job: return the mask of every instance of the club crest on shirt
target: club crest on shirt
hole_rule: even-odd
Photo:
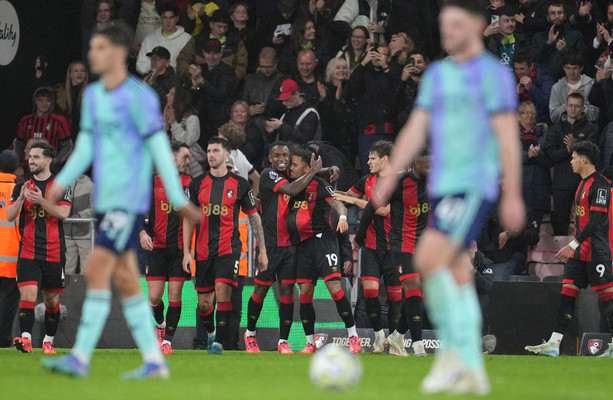
[[[232,198],[234,194],[234,190],[230,189],[227,192],[227,196],[228,198]]]
[[[314,197],[314,193],[308,193],[307,196],[307,200],[308,202],[312,202]]]
[[[187,200],[190,200],[190,192],[188,187],[185,187],[184,190],[185,196]]]

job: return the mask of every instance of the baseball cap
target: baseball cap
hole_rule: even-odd
[[[212,38],[205,43],[205,44],[203,48],[203,51],[209,53],[219,53],[222,51],[222,47],[220,41],[216,39]]]
[[[161,46],[158,46],[154,48],[153,47],[152,51],[146,54],[147,57],[151,57],[155,55],[162,58],[170,60],[171,56],[169,52],[165,47]]]
[[[291,96],[293,92],[299,90],[298,84],[293,80],[291,79],[287,79],[282,82],[280,89],[281,93],[278,99],[279,100],[286,100]]]

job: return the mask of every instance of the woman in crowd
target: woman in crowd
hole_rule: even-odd
[[[289,76],[298,76],[297,64],[296,60],[299,52],[306,49],[311,50],[315,53],[316,59],[321,63],[323,54],[320,40],[316,35],[315,25],[312,20],[302,18],[295,21],[292,27],[291,37],[278,47],[279,61],[279,70]]]
[[[339,51],[336,57],[345,59],[349,67],[349,75],[362,60],[365,56],[370,43],[369,32],[367,28],[363,26],[358,26],[353,29],[350,42]]]
[[[203,165],[206,161],[206,154],[197,142],[200,136],[200,126],[199,119],[192,105],[190,92],[186,89],[180,86],[176,86],[170,90],[167,96],[167,103],[163,114],[166,130],[172,139],[186,144],[190,149],[191,160],[190,169],[190,176],[197,177],[204,173],[204,169]]]
[[[231,117],[229,123],[238,128],[245,137],[245,141],[238,146],[238,147],[250,162],[252,164],[258,169],[261,165],[264,145],[262,135],[250,117],[249,106],[245,101],[239,100],[232,105],[231,112]]]
[[[409,55],[411,52],[415,50],[415,43],[405,32],[400,32],[393,35],[388,45],[391,57],[390,67],[394,72],[401,73],[403,67],[407,64]]]
[[[82,97],[89,80],[88,69],[86,63],[79,61],[74,61],[68,66],[64,85],[58,89],[57,104],[59,111],[64,115],[70,118],[71,122],[71,135],[74,142],[78,134],[80,123],[80,113]]]

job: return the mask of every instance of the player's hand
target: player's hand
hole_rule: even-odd
[[[336,166],[333,166],[329,167],[329,181],[332,183],[336,181],[340,178],[340,168]]]
[[[337,225],[337,231],[341,233],[343,233],[347,231],[349,227],[346,218],[341,218],[343,219],[339,219],[339,221]]]
[[[180,216],[189,220],[194,223],[200,223],[203,217],[203,215],[200,209],[191,203],[188,203],[187,205],[178,210]]]
[[[66,189],[60,185],[57,181],[54,181],[50,188],[46,191],[46,197],[48,201],[52,204],[56,204],[65,194]]]
[[[343,264],[343,271],[345,274],[349,274],[353,272],[353,262],[351,261],[345,261]]]
[[[500,204],[499,211],[501,223],[504,229],[509,231],[512,233],[520,233],[525,224],[526,214],[525,206],[521,194],[512,194],[503,192],[502,198]]]
[[[568,245],[559,250],[555,257],[558,261],[564,262],[567,262],[569,258],[573,256],[574,250]]]
[[[140,243],[142,248],[147,251],[153,251],[153,246],[152,239],[144,230],[139,233]]]
[[[187,252],[185,252],[183,257],[182,266],[183,269],[185,273],[191,274],[192,266],[192,257],[191,253]]]
[[[28,190],[29,191],[25,194],[25,198],[30,202],[34,204],[41,204],[41,203],[44,199],[42,195],[42,193],[39,188],[35,186],[34,189]]]
[[[392,193],[396,187],[397,183],[397,175],[390,173],[379,178],[377,182],[376,188],[374,192],[373,201],[377,207],[377,208],[386,206],[389,202]]]
[[[310,166],[310,168],[314,170],[316,173],[320,171],[323,167],[323,163],[320,156],[315,157],[315,153],[313,153],[311,157]]]
[[[346,195],[336,192],[332,194],[332,197],[336,200],[340,201],[347,204],[354,204],[354,198]]]
[[[263,272],[267,270],[268,264],[268,259],[265,249],[264,251],[260,250],[258,257],[258,263],[257,267],[256,267],[258,271]]]
[[[507,243],[510,237],[509,233],[508,233],[505,231],[504,231],[499,234],[499,249],[503,249]]]

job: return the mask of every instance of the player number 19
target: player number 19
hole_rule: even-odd
[[[605,266],[602,264],[600,264],[596,266],[596,270],[600,275],[601,279],[602,278],[605,272]]]
[[[338,265],[338,258],[336,254],[332,253],[333,254],[326,254],[326,256],[329,266],[333,266]]]

